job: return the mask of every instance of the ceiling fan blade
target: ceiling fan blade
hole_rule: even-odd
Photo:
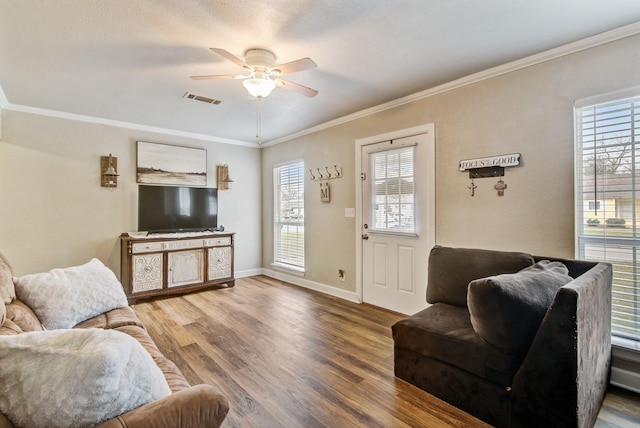
[[[217,48],[210,48],[210,50],[227,59],[232,62],[233,62],[241,67],[245,68],[249,68],[245,61],[239,58],[227,51],[223,49]]]
[[[277,85],[285,89],[290,90],[309,97],[313,97],[317,95],[318,91],[314,89],[295,83],[282,79],[275,79]]]
[[[283,75],[316,68],[317,66],[314,61],[307,57],[286,63],[275,66],[272,71],[279,72],[279,75]]]
[[[190,76],[191,79],[196,80],[218,79],[240,79],[250,77],[243,75],[239,74],[237,75],[208,75]]]

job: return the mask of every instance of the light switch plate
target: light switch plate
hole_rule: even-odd
[[[346,217],[350,218],[355,217],[355,208],[345,208],[345,217]]]

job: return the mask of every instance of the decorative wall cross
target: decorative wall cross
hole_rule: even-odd
[[[507,186],[502,179],[499,179],[499,180],[495,186],[494,187],[498,192],[498,196],[504,196],[504,191],[507,187]]]
[[[475,189],[479,186],[475,185],[475,184],[473,180],[471,180],[471,184],[467,187],[471,190],[471,195],[472,197],[475,196]]]

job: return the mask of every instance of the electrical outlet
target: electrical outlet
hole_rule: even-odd
[[[345,271],[343,269],[339,269],[338,272],[338,277],[340,281],[344,282],[346,279]]]

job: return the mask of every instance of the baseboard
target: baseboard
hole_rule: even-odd
[[[285,281],[298,286],[309,289],[357,303],[360,303],[355,292],[346,291],[332,286],[304,279],[293,275],[269,269],[262,269],[261,273],[269,277],[280,280]]]
[[[263,269],[261,268],[257,268],[253,269],[249,269],[240,271],[235,271],[234,273],[234,277],[237,278],[241,278],[259,275],[263,274]]]
[[[611,384],[640,394],[640,374],[619,368],[615,367],[612,367],[611,374]]]
[[[616,337],[612,337],[612,357],[611,384],[640,394],[640,349],[637,343]]]

